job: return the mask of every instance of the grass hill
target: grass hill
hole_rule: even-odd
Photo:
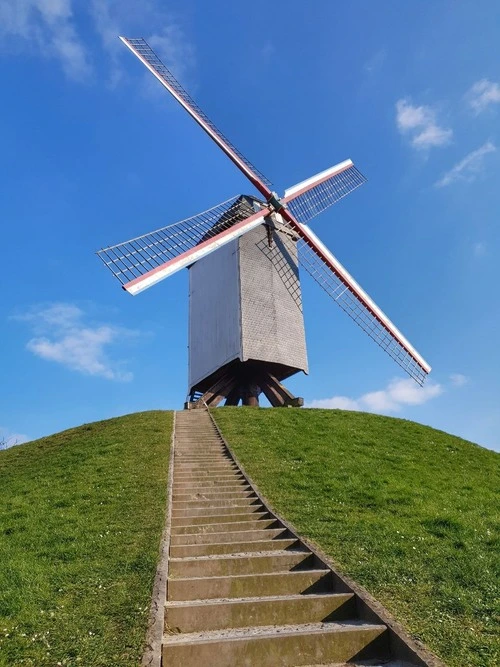
[[[273,505],[305,536],[315,541],[342,569],[377,597],[402,623],[452,667],[500,665],[498,627],[497,595],[500,456],[463,440],[411,422],[361,413],[314,410],[258,410],[250,408],[226,408],[214,411],[216,421],[247,471]],[[107,667],[137,665],[141,654],[164,514],[171,424],[171,412],[147,412],[82,426],[0,453],[0,665]]]
[[[499,601],[500,455],[455,437],[409,421],[368,414],[332,410],[265,410],[226,408],[214,411],[217,423],[247,472],[278,511],[286,517],[302,535],[316,542],[344,571],[372,593],[416,637],[423,641],[449,665],[456,667],[492,667],[500,664]]]
[[[172,414],[163,412],[147,412],[87,425],[0,452],[0,663],[2,667],[26,666],[35,667],[63,665],[80,667],[138,665],[143,647],[161,533],[163,529]]]

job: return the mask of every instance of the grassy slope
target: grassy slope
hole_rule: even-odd
[[[0,453],[0,665],[54,666],[58,664],[88,666],[137,665],[143,648],[152,587],[164,517],[171,424],[171,412],[147,412],[82,426]]]
[[[410,422],[361,413],[321,410],[258,410],[250,408],[226,408],[214,411],[214,417],[245,468],[272,504],[304,535],[318,543],[345,571],[373,594],[417,637],[421,639],[451,667],[500,665],[498,626],[499,610],[493,608],[498,595],[498,534],[499,522],[500,456],[448,434]]]

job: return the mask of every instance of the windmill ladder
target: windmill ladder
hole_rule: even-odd
[[[142,663],[151,667],[257,667],[339,665],[383,665],[387,667],[443,666],[441,662],[409,637],[377,602],[353,582],[337,573],[324,555],[296,534],[286,522],[275,514],[243,471],[207,410],[176,412],[175,417],[169,480],[169,504],[160,562],[156,579],[147,649]]]

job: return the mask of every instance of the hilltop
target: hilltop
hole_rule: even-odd
[[[339,568],[371,592],[417,638],[426,643],[447,665],[460,667],[500,665],[498,586],[500,455],[440,431],[413,422],[370,414],[335,410],[261,410],[226,408],[213,412],[217,422],[246,471],[277,510],[295,526],[301,535],[314,541],[338,564]]]
[[[87,667],[93,666],[138,665],[142,653],[161,533],[163,529],[172,413],[147,412],[85,425],[0,452],[0,663],[2,667],[22,665],[33,667],[64,665]]]
[[[248,473],[278,511],[306,537],[316,542],[342,569],[377,597],[406,627],[451,666],[493,666],[499,662],[494,609],[498,544],[498,490],[500,486],[500,456],[469,442],[408,421],[351,412],[319,410],[258,410],[250,408],[226,408],[213,411],[221,430]],[[0,452],[0,665],[120,665],[137,665],[141,654],[164,514],[172,413],[158,411],[131,415],[83,426]]]

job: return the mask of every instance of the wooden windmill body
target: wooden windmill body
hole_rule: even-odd
[[[302,400],[294,397],[280,382],[301,370],[307,374],[308,368],[298,263],[297,238],[274,214],[274,220],[259,226],[195,263],[189,269],[189,402],[193,404],[215,406],[225,398],[228,405],[246,404],[258,406],[259,394],[264,393],[272,405],[302,405]]]

